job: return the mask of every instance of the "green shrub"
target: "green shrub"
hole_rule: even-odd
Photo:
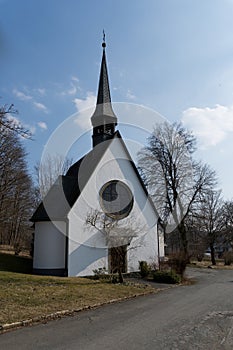
[[[198,253],[196,257],[198,262],[202,262],[203,258],[204,258],[204,254],[200,253]]]
[[[95,269],[93,271],[94,275],[92,276],[86,276],[90,279],[96,280],[100,280],[101,282],[112,283],[122,283],[122,281],[120,281],[120,278],[118,273],[116,274],[108,274],[108,273],[105,267],[101,268]]]
[[[181,276],[172,271],[156,271],[155,273],[154,271],[153,278],[154,282],[163,283],[176,284],[181,282]]]
[[[227,252],[225,252],[223,256],[224,258],[224,264],[227,265],[231,265],[233,262],[233,252],[231,251]]]
[[[144,278],[148,276],[150,272],[150,268],[147,262],[145,261],[139,261],[139,267],[140,273],[142,278]]]
[[[94,269],[93,272],[94,274],[93,279],[97,280],[102,279],[104,279],[107,273],[106,268],[104,267],[102,268]]]

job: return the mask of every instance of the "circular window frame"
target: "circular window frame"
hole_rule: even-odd
[[[130,213],[132,210],[134,203],[134,199],[133,194],[129,186],[120,180],[110,180],[102,186],[99,192],[99,200],[101,208],[105,214],[106,215],[111,218],[115,220],[120,220],[127,217]],[[103,199],[103,195],[104,191],[112,184],[117,184],[121,186],[128,194],[128,197],[131,198],[129,204],[127,204],[127,206],[121,210],[117,212],[109,212],[104,203],[106,200]]]

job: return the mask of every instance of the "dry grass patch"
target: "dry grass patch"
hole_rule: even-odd
[[[48,314],[59,311],[77,309],[84,306],[92,306],[98,303],[103,303],[115,299],[139,295],[145,292],[150,292],[155,289],[149,286],[138,286],[113,284],[82,278],[64,278],[41,276],[37,276],[7,272],[3,271],[0,275],[0,325],[10,323]]]
[[[210,267],[214,269],[226,269],[233,270],[233,265],[225,265],[223,259],[217,259],[216,261],[216,265],[212,265],[211,261],[210,259],[206,259],[200,262],[193,260],[190,266],[192,266],[193,263],[195,267],[206,268]]]

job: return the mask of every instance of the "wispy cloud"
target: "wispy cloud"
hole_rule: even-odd
[[[42,96],[44,96],[46,94],[46,90],[43,88],[39,88],[35,90]]]
[[[23,101],[28,101],[33,99],[33,97],[24,93],[25,92],[20,91],[17,89],[13,89],[13,94],[19,99]]]
[[[182,119],[184,126],[192,130],[197,137],[200,142],[201,148],[207,148],[213,146],[215,146],[223,141],[229,134],[233,132],[233,106],[227,106],[217,105],[212,108],[208,107],[200,108],[193,107],[189,108],[183,112]]]
[[[47,124],[45,122],[41,121],[42,122],[38,122],[37,125],[41,128],[39,129],[46,130],[47,130]]]
[[[28,129],[33,136],[36,132],[36,127],[35,126],[25,125],[29,128]]]
[[[69,87],[64,90],[60,93],[63,96],[73,96],[77,94],[77,92],[81,90],[80,86],[79,85],[79,79],[77,77],[73,76],[72,75],[71,80],[69,84]]]
[[[10,121],[17,127],[22,127],[30,132],[32,135],[35,134],[36,129],[35,126],[34,126],[27,124],[22,123],[19,118],[16,117],[11,115],[10,113],[8,116],[9,121]],[[24,139],[22,136],[21,137]]]
[[[91,128],[90,115],[94,112],[96,101],[96,97],[92,92],[88,92],[86,98],[84,99],[75,98],[73,101],[75,105],[77,110],[79,113],[76,120],[75,119],[75,123],[79,125],[83,130],[87,130]],[[87,113],[85,113],[85,110],[88,110],[88,113],[89,117],[88,118]]]
[[[126,96],[128,98],[126,99],[135,100],[136,96],[132,93],[130,89],[129,90],[128,88]]]
[[[17,89],[13,89],[13,93],[19,100],[24,101],[28,101],[33,104],[34,107],[39,110],[45,113],[48,113],[48,108],[42,103],[37,101],[33,96],[26,93]],[[35,91],[41,95],[45,94],[45,89],[33,89],[34,93]]]
[[[73,76],[72,75],[71,80],[76,82],[79,83],[79,79],[75,76]]]
[[[77,88],[72,82],[70,85],[70,89],[67,90],[67,94],[70,95],[75,95],[77,92]]]
[[[44,112],[44,113],[48,113],[48,111],[47,107],[43,104],[39,102],[35,101],[33,101],[34,108],[35,106],[36,108],[37,109]]]

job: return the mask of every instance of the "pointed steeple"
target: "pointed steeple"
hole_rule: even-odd
[[[91,118],[92,126],[93,124],[93,147],[101,142],[112,138],[115,132],[115,127],[117,124],[117,118],[112,108],[108,76],[106,58],[105,49],[106,45],[105,40],[105,35],[104,33],[102,46],[103,48],[102,60],[101,65],[98,90],[97,102],[95,110]]]

